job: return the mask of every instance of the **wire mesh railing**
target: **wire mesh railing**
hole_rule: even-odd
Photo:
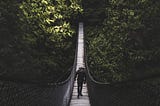
[[[160,106],[160,77],[159,75],[155,75],[150,77],[145,77],[132,80],[125,81],[121,82],[113,83],[106,83],[100,82],[95,80],[90,73],[89,67],[88,67],[87,63],[87,59],[86,48],[85,50],[85,65],[87,72],[87,82],[88,90],[91,106]],[[86,45],[84,46],[86,47]]]
[[[73,80],[72,76],[74,76],[74,72],[75,68],[73,67],[71,75],[68,78],[68,79],[62,82],[54,83],[47,83],[49,84],[44,83],[40,84],[30,83],[24,83],[9,81],[0,81],[0,106],[67,106],[68,103],[72,92]]]
[[[66,74],[69,76],[68,77],[66,80],[63,76],[54,83],[44,83],[29,82],[25,82],[9,81],[0,79],[0,106],[68,106],[70,101],[73,89],[75,73],[76,69],[77,59],[77,44],[76,46],[75,57],[73,67],[69,69],[64,76],[66,77]],[[68,74],[70,73],[70,75],[68,75]]]
[[[74,79],[76,67],[76,55],[75,57],[74,64],[72,68],[70,68],[64,76],[70,72],[71,72],[69,76],[65,81],[63,76],[59,79],[58,79],[56,83],[44,83],[22,82],[2,80],[1,78],[0,83],[0,106],[67,106],[69,103],[73,88]]]

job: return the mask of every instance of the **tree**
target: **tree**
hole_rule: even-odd
[[[87,32],[89,45],[88,48],[88,57],[89,65],[92,69],[92,72],[95,77],[103,75],[99,80],[111,82],[125,80],[129,78],[134,78],[138,76],[143,76],[147,73],[151,74],[156,72],[155,67],[158,67],[159,62],[159,50],[160,48],[159,43],[160,43],[159,39],[159,35],[160,31],[156,30],[160,27],[160,20],[159,16],[160,8],[160,1],[142,0],[131,1],[127,0],[109,0],[105,7],[105,18],[101,24],[101,27],[96,27],[93,33],[93,29]],[[95,48],[92,46],[94,44]]]
[[[47,80],[52,81],[57,79],[63,72],[68,70],[68,68],[72,66],[74,57],[74,45],[75,41],[74,40],[75,30],[71,24],[70,20],[72,16],[76,17],[77,14],[82,11],[80,4],[79,6],[80,1],[73,0],[54,0],[56,1],[48,0],[27,0],[18,2],[14,0],[12,2],[6,1],[1,1],[0,5],[2,5],[2,18],[3,18],[10,27],[16,27],[13,31],[17,33],[10,33],[11,39],[14,41],[8,46],[10,53],[3,52],[2,55],[4,59],[1,61],[1,65],[6,71],[6,75],[1,76],[14,79],[33,80]],[[10,17],[15,24],[14,25],[9,23],[10,20],[3,15],[5,14],[10,15],[12,14],[14,18]],[[7,59],[6,55],[10,55],[11,57],[9,62],[5,63]],[[9,63],[13,65],[9,72],[9,67],[7,67],[3,64],[8,64],[10,67]],[[7,29],[7,26],[3,28],[11,31],[13,29]],[[6,37],[5,39],[6,41],[10,38]],[[2,21],[0,21],[4,24],[6,23]],[[8,43],[3,45],[9,45]],[[12,8],[12,11],[9,9]],[[4,48],[0,49],[3,50]],[[9,36],[9,34],[6,35]],[[12,38],[15,37],[15,39]]]

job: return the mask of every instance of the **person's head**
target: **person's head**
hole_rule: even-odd
[[[84,67],[79,67],[79,69],[84,69]]]
[[[84,67],[80,67],[79,70],[81,72],[83,72],[85,68]]]

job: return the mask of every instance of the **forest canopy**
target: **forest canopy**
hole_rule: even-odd
[[[113,82],[125,80],[157,74],[159,73],[160,55],[160,30],[159,32],[160,24],[160,1],[148,0],[133,0],[135,1],[127,0],[113,0],[103,1],[97,5],[98,0],[94,0],[93,4],[89,6],[88,5],[89,0],[85,0],[83,4],[84,4],[84,11],[86,18],[86,22],[90,23],[86,25],[85,30],[86,28],[87,44],[88,64],[92,74],[94,78],[100,81]],[[103,13],[103,17],[99,14]],[[97,11],[100,9],[102,11]]]
[[[77,15],[82,12],[82,8],[81,8],[79,0],[21,0],[23,1],[17,0],[1,0],[0,3],[0,74],[1,78],[26,80],[29,81],[40,81],[38,80],[47,81],[54,81],[66,71],[73,65],[74,58],[75,40],[75,24],[71,21],[76,19]]]
[[[100,0],[57,0],[1,0],[0,3],[0,77],[10,79],[33,81],[54,81],[65,72],[73,65],[76,41],[76,27],[79,20],[83,21],[85,26],[85,30],[87,54],[87,60],[90,71],[93,77],[97,80],[105,82],[114,82],[137,78],[157,74],[159,73],[160,57],[160,9],[160,1],[150,0]]]

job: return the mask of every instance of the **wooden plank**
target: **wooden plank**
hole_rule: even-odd
[[[85,83],[82,90],[82,92],[83,96],[79,96],[81,97],[77,98],[78,93],[77,92],[77,86],[74,87],[72,97],[70,104],[70,106],[90,106],[88,94],[87,87]],[[75,82],[75,85],[78,85],[76,83],[78,82]]]
[[[85,84],[83,84],[82,92],[83,96],[79,96],[79,98],[77,98],[78,93],[77,90],[78,85],[77,87],[77,81],[74,82],[74,87],[71,100],[70,105],[71,106],[90,106],[89,98],[88,96],[87,85]],[[79,37],[78,42],[78,47],[77,60],[77,64],[76,68],[78,71],[79,67],[84,67],[84,43],[83,28],[83,23],[79,23],[79,33],[78,37],[79,35],[78,39]]]
[[[83,35],[84,37],[83,32],[83,23],[79,23],[79,27],[78,38],[78,46],[77,59],[77,68],[76,68],[78,71],[79,67],[84,67],[84,41],[83,37],[84,39]]]

